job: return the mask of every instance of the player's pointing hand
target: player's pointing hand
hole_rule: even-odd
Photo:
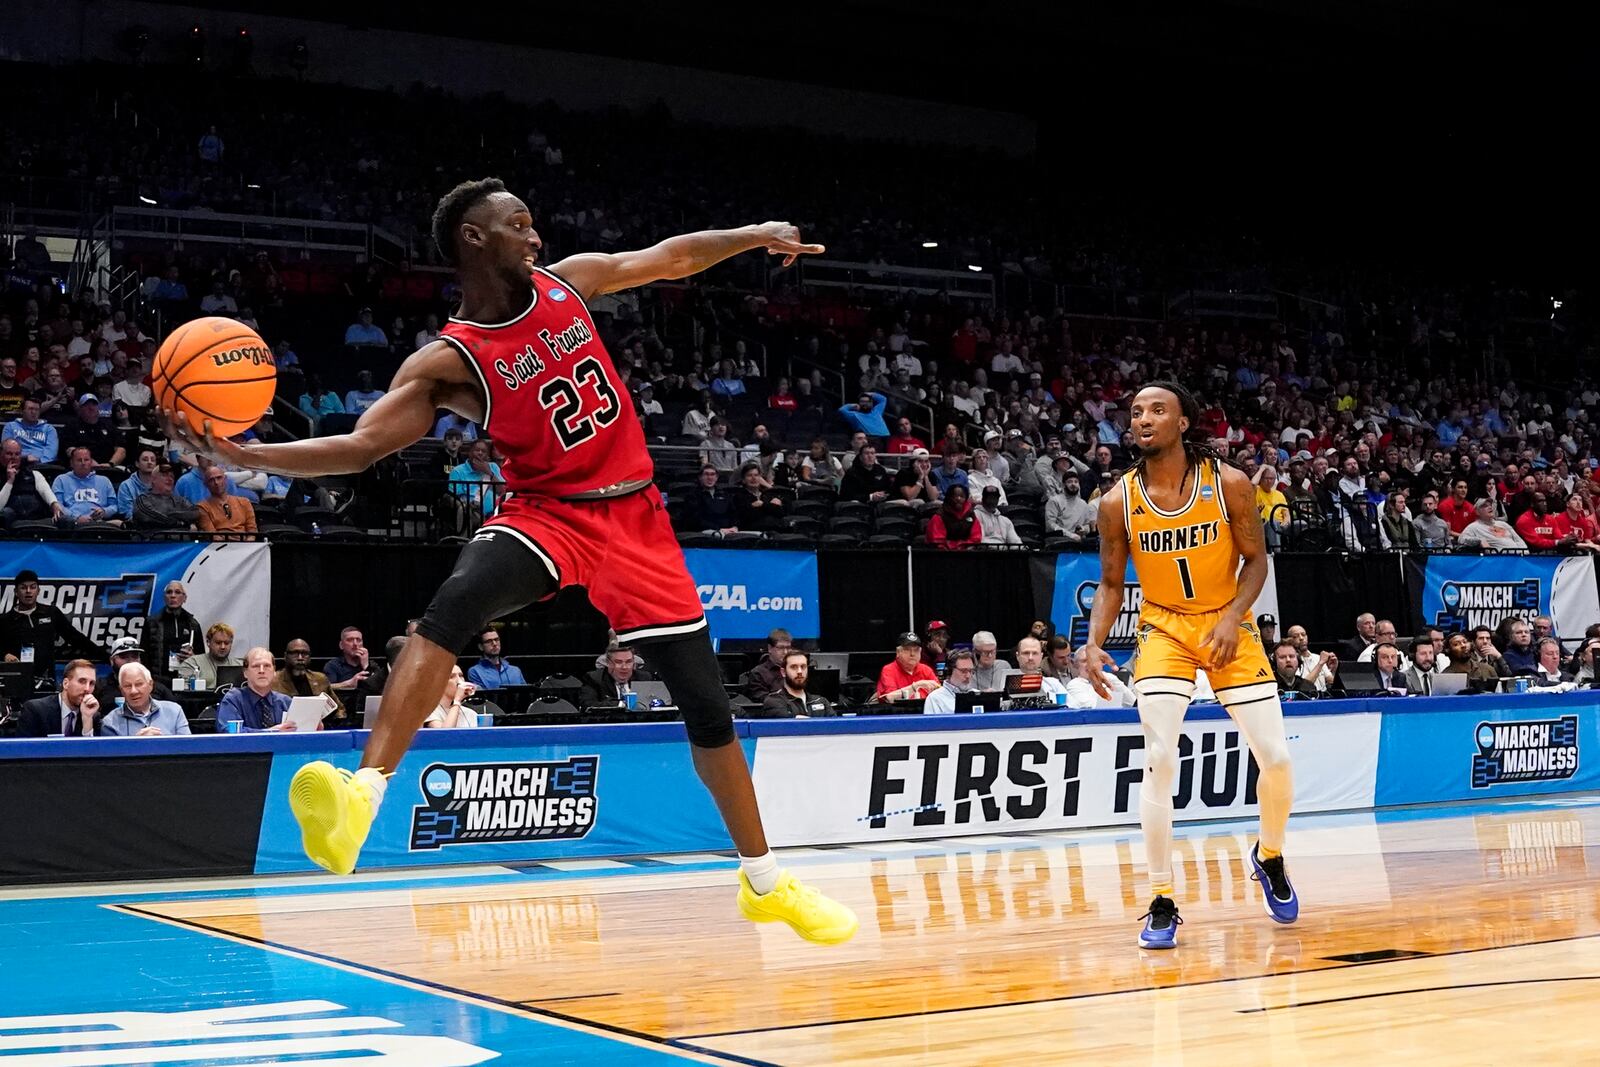
[[[764,239],[764,245],[769,254],[785,256],[782,267],[788,267],[802,254],[821,254],[826,250],[823,244],[802,243],[798,227],[786,222],[773,222],[764,223],[759,229]]]

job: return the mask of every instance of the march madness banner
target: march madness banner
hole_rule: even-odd
[[[14,603],[14,577],[19,571],[34,570],[40,577],[39,602],[60,609],[78,630],[103,649],[123,636],[142,640],[147,619],[164,608],[163,589],[170,580],[182,581],[189,596],[185,605],[204,628],[220,620],[235,628],[235,655],[253,646],[268,644],[271,588],[270,546],[260,543],[77,544],[18,542],[7,545],[0,571],[0,612],[9,611]]]
[[[714,639],[764,639],[773,628],[785,628],[796,638],[806,639],[820,637],[819,585],[816,555],[811,552],[723,549],[688,549],[683,554],[695,584]]]
[[[1548,615],[1554,620],[1557,635],[1571,640],[1580,637],[1588,626],[1600,621],[1600,598],[1597,594],[1594,557],[1429,555],[1406,557],[1416,633],[1434,626],[1445,631],[1468,630],[1481,625],[1495,628],[1506,617]]]
[[[1058,633],[1065,634],[1075,648],[1087,642],[1090,616],[1101,573],[1099,556],[1092,553],[1063,553],[1054,558],[1050,617]],[[1142,591],[1130,559],[1126,568],[1122,607],[1106,641],[1105,650],[1120,663],[1125,662],[1134,648],[1138,615],[1143,602]],[[1265,613],[1278,617],[1278,608],[1274,564],[1269,555],[1267,578],[1247,620],[1252,623],[1256,616]],[[1052,564],[1047,557],[1038,561],[1046,567]]]

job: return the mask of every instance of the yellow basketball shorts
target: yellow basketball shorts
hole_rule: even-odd
[[[1136,632],[1137,659],[1133,681],[1164,677],[1193,682],[1198,668],[1205,670],[1213,690],[1219,692],[1228,688],[1274,682],[1274,676],[1254,621],[1240,621],[1237,651],[1230,663],[1212,664],[1209,659],[1212,649],[1201,644],[1222,616],[1222,611],[1189,614],[1174,612],[1146,601],[1142,607]]]

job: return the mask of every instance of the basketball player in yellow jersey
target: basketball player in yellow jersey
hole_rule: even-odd
[[[1153,899],[1138,943],[1145,948],[1174,949],[1179,918],[1171,874],[1172,797],[1182,723],[1194,689],[1197,669],[1204,669],[1217,696],[1242,731],[1259,767],[1260,839],[1250,854],[1255,878],[1261,884],[1267,913],[1278,923],[1294,923],[1299,902],[1286,873],[1281,851],[1294,788],[1280,701],[1270,665],[1249,614],[1269,572],[1266,548],[1249,478],[1189,435],[1198,432],[1199,408],[1192,396],[1176,382],[1151,382],[1132,402],[1130,427],[1143,457],[1099,503],[1102,574],[1092,608],[1086,653],[1088,681],[1103,696],[1111,695],[1100,668],[1113,662],[1101,647],[1122,605],[1125,569],[1130,556],[1143,593],[1134,686],[1145,739],[1146,766],[1140,794],[1140,811]]]

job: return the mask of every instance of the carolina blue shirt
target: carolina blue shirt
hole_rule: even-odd
[[[388,340],[384,331],[375,324],[365,325],[358,322],[353,324],[347,328],[344,338],[345,345],[353,345],[388,346]]]
[[[464,440],[471,441],[478,439],[479,433],[477,426],[466,419],[450,413],[441,416],[436,422],[431,437],[442,439],[449,429],[458,429],[463,435]]]
[[[261,732],[276,726],[282,722],[291,702],[290,696],[270,690],[265,696],[259,696],[247,686],[238,686],[228,692],[219,703],[216,714],[218,732],[223,732],[225,723],[232,721],[241,721],[241,732]]]
[[[486,476],[474,470],[469,462],[463,462],[449,472],[450,491],[469,503],[475,500],[480,504],[484,517],[491,515],[496,502],[491,483],[504,483],[504,478],[498,464],[490,464],[490,473]]]
[[[0,440],[17,439],[26,457],[37,463],[50,463],[55,461],[59,451],[58,435],[54,426],[42,420],[31,426],[19,418],[6,424],[0,434]]]
[[[125,705],[121,708],[113,710],[102,717],[99,728],[103,735],[128,737],[135,736],[144,728],[154,726],[167,736],[191,735],[189,724],[181,708],[177,703],[152,699],[145,715],[141,716],[134,713]]]
[[[93,473],[81,479],[70,470],[59,475],[50,487],[67,515],[74,519],[91,514],[97,508],[105,509],[104,519],[117,518],[118,508],[115,489],[105,476]]]
[[[931,477],[939,489],[941,494],[947,494],[952,486],[961,485],[959,486],[970,488],[967,472],[958,467],[954,472],[946,472],[942,464],[932,469]]]
[[[481,689],[495,689],[510,685],[526,685],[527,683],[520,669],[503,661],[498,667],[485,657],[468,670],[468,680]]]
[[[196,505],[208,497],[209,493],[197,468],[192,468],[177,480],[173,489],[176,496]],[[259,495],[253,490],[239,486],[231,472],[227,477],[229,494],[242,497],[254,503],[259,502]]]
[[[145,484],[136,472],[128,477],[117,487],[116,498],[119,515],[126,518],[132,518],[137,499],[150,490],[150,486]]]
[[[870,437],[886,438],[890,435],[882,414],[886,406],[886,396],[876,392],[869,394],[874,402],[871,412],[862,412],[854,403],[841,406],[839,413],[854,431],[864,432]]]
[[[729,379],[716,378],[711,382],[710,391],[713,395],[731,397],[743,395],[747,392],[742,380],[737,378]]]
[[[1440,445],[1447,447],[1452,446],[1459,441],[1463,433],[1462,429],[1456,427],[1447,420],[1443,420],[1436,427],[1436,432]]]
[[[374,389],[366,391],[352,390],[347,393],[344,399],[344,409],[345,413],[360,414],[377,402],[384,394],[383,390]]]
[[[336,413],[344,413],[345,409],[337,394],[330,391],[323,393],[320,399],[314,398],[310,393],[302,394],[298,404],[299,409],[311,419],[316,420],[325,415]]]

